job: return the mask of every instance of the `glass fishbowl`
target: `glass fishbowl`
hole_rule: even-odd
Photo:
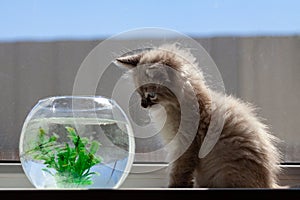
[[[39,100],[29,113],[23,125],[19,145],[20,160],[24,171],[29,180],[35,187],[40,189],[51,188],[80,188],[84,189],[95,188],[118,188],[122,184],[129,173],[133,162],[135,149],[133,132],[129,120],[123,111],[114,100],[99,96],[56,96]]]

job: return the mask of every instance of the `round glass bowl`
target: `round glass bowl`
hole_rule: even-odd
[[[99,96],[57,96],[40,100],[32,109],[24,122],[20,138],[19,147],[20,159],[24,172],[32,184],[37,188],[118,188],[129,174],[134,158],[135,149],[133,132],[129,120],[123,111],[114,100]]]

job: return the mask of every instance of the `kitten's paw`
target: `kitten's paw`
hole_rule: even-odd
[[[169,186],[167,187],[172,188],[193,188],[193,183],[185,183],[177,184],[179,183],[175,184],[169,184]]]

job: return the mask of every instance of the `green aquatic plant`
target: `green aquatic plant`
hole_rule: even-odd
[[[39,138],[37,143],[35,147],[27,152],[27,153],[32,155],[34,159],[39,160],[43,160],[46,166],[43,170],[49,173],[55,177],[58,186],[63,187],[77,187],[89,185],[93,184],[91,178],[93,174],[100,175],[95,172],[90,171],[91,167],[101,162],[101,158],[95,155],[99,148],[100,144],[99,142],[95,141],[90,142],[87,138],[79,136],[76,132],[74,128],[68,126],[64,128],[66,128],[68,135],[68,137],[71,141],[71,145],[65,141],[65,144],[59,144],[57,141],[59,135],[53,134],[50,138],[42,128],[39,129]],[[54,173],[51,169],[55,169]],[[89,149],[86,147],[89,146]]]

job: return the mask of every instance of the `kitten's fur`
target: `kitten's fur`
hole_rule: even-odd
[[[276,147],[277,139],[269,133],[266,125],[262,123],[256,114],[254,109],[251,105],[231,96],[227,96],[211,90],[206,84],[201,71],[196,60],[190,52],[182,49],[179,45],[163,45],[161,47],[127,56],[117,58],[118,63],[124,64],[129,68],[134,69],[138,66],[146,65],[146,68],[142,68],[133,73],[133,77],[137,86],[142,99],[141,105],[146,108],[150,108],[157,104],[161,104],[165,108],[167,115],[166,123],[162,131],[161,131],[166,144],[174,137],[178,130],[181,117],[180,103],[174,94],[167,88],[158,84],[142,84],[144,79],[156,78],[169,81],[181,88],[185,101],[194,101],[184,85],[187,81],[192,88],[196,95],[200,113],[200,119],[196,135],[192,143],[178,159],[171,163],[169,178],[169,187],[190,187],[247,188],[274,188],[278,187],[278,175],[280,171],[279,165],[281,157],[279,151]],[[224,125],[218,141],[211,151],[203,158],[198,157],[199,151],[207,132],[211,118],[215,114],[223,113],[221,117],[224,119]],[[167,66],[179,72],[179,77],[175,78],[169,73],[162,69]],[[184,144],[177,142],[175,147],[169,152],[172,156],[177,149],[182,149]],[[157,69],[151,75],[148,69]],[[179,134],[190,134],[186,130]],[[159,114],[157,118],[159,121]]]

